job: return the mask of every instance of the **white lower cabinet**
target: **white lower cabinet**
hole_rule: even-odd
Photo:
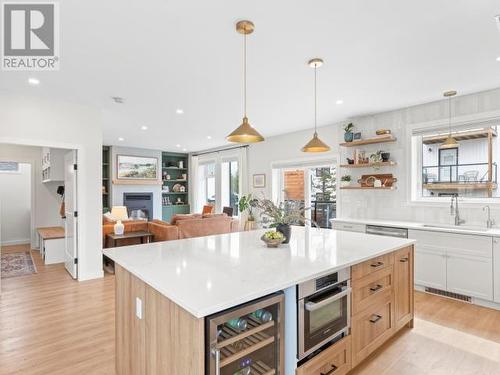
[[[439,289],[491,301],[493,300],[493,246],[492,237],[429,231],[409,230],[409,238],[417,240],[416,251],[415,284]]]
[[[493,286],[494,292],[494,301],[500,304],[500,238],[493,238],[493,260],[494,266],[493,265],[494,288]]]

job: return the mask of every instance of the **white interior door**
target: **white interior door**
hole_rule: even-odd
[[[77,245],[77,196],[76,192],[77,184],[77,171],[76,167],[77,163],[77,158],[76,151],[70,151],[65,156],[65,171],[64,175],[65,187],[65,225],[65,267],[72,277],[76,279],[77,277],[77,254],[78,250]]]

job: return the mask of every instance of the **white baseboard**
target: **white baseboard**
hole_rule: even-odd
[[[19,239],[15,240],[3,241],[1,242],[1,246],[9,246],[16,245],[31,244],[31,239],[29,238],[25,239]]]

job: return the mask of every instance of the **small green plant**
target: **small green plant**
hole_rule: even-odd
[[[354,128],[354,127],[353,123],[348,123],[348,124],[344,126],[344,131],[347,133],[351,133]]]
[[[268,240],[282,240],[284,239],[284,235],[280,232],[276,231],[268,231],[264,233],[264,238]]]
[[[239,209],[241,213],[248,211],[248,221],[254,221],[255,219],[253,212],[253,208],[256,206],[257,200],[258,199],[252,198],[252,194],[251,193],[243,196],[239,199],[238,203]]]
[[[345,175],[341,177],[341,181],[346,182],[351,182],[352,178],[351,175]]]

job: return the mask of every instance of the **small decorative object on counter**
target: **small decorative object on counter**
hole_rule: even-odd
[[[391,130],[387,129],[380,129],[376,130],[376,135],[380,136],[385,135],[391,134]]]
[[[344,133],[344,138],[345,142],[352,142],[354,137],[354,135],[352,131],[354,128],[354,127],[353,123],[350,123],[344,126],[345,135]]]
[[[247,320],[243,318],[239,317],[241,318],[237,318],[229,320],[226,324],[229,327],[236,330],[241,331],[245,330],[247,327]]]
[[[345,175],[341,177],[341,187],[346,187],[350,185],[352,180],[352,179],[351,175]]]
[[[178,168],[182,168],[180,169],[184,168],[184,165],[182,160],[181,159],[178,163]]]
[[[260,321],[263,323],[266,323],[273,320],[273,318],[272,313],[264,309],[259,309],[252,313],[251,316]]]
[[[268,231],[263,234],[261,238],[266,244],[268,248],[277,248],[280,244],[284,242],[285,238],[285,237],[282,232],[276,231]]]

